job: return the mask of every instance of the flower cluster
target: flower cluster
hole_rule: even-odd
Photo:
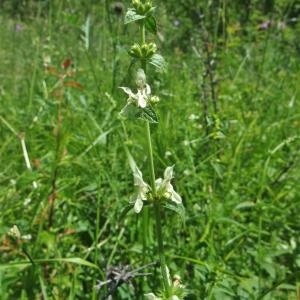
[[[187,294],[187,293],[186,289],[184,285],[182,285],[180,276],[179,275],[175,275],[173,278],[173,282],[171,282],[170,278],[168,278],[169,280],[170,286],[169,295],[167,296],[161,295],[162,297],[157,296],[153,293],[151,293],[145,294],[146,299],[149,300],[179,300],[184,299]],[[170,275],[168,272],[168,276],[170,277]]]
[[[175,191],[171,183],[171,179],[173,178],[173,170],[174,166],[168,166],[164,172],[164,179],[160,178],[156,179],[155,183],[156,187],[157,195],[160,198],[170,199],[172,201],[178,204],[182,204],[182,199],[180,195]],[[142,172],[135,166],[133,169],[134,180],[134,184],[136,188],[136,192],[131,198],[131,202],[134,203],[134,209],[137,214],[142,210],[143,202],[147,200],[151,191],[150,187],[143,179]]]
[[[131,89],[127,87],[119,87],[129,96],[126,103],[130,104],[134,103],[137,107],[144,108],[150,103],[155,103],[159,101],[159,98],[156,96],[151,96],[151,90],[150,86],[146,83],[146,76],[143,69],[139,69],[137,72],[136,80],[137,88],[137,93],[133,93]]]

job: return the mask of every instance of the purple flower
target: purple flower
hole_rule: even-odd
[[[15,31],[18,32],[23,31],[24,28],[22,24],[16,24],[15,27]]]
[[[258,28],[262,30],[265,30],[269,28],[270,26],[271,28],[272,22],[271,20],[266,20],[266,21],[260,24],[259,24]]]

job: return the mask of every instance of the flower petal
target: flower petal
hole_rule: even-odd
[[[161,178],[159,178],[155,180],[156,189],[159,190],[161,188],[163,181],[163,179]]]
[[[142,172],[138,169],[139,168],[135,165],[133,169],[133,171],[134,181],[135,185],[143,185],[144,181],[143,182]]]
[[[172,166],[170,166],[165,169],[164,174],[164,179],[168,181],[172,181],[171,180],[173,177],[173,171],[174,165]]]
[[[118,87],[121,89],[128,95],[130,95],[128,96],[135,99],[136,97],[136,95],[132,92],[130,88],[126,87]]]
[[[171,194],[171,200],[176,203],[179,204],[183,203],[182,202],[182,199],[180,195],[175,191],[173,189],[173,192]]]
[[[149,96],[151,93],[151,88],[147,83],[145,89],[146,90],[144,90],[146,95]]]
[[[146,97],[139,91],[138,90],[137,97],[137,102],[139,103],[137,103],[139,107],[144,108],[145,108],[147,104]]]
[[[144,296],[145,296],[147,300],[161,300],[161,298],[156,296],[156,295],[152,293],[147,293],[149,294],[144,294]]]
[[[135,202],[134,209],[134,210],[136,213],[140,213],[141,209],[142,211],[143,204],[143,200],[138,196]]]

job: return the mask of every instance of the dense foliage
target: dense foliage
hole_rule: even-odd
[[[300,299],[300,223],[299,118],[300,44],[299,1],[279,0],[252,1],[200,0],[179,1],[170,0],[155,2],[159,35],[148,35],[157,44],[167,63],[166,71],[148,70],[153,92],[161,98],[158,110],[159,126],[152,126],[155,161],[160,174],[166,167],[175,164],[174,186],[183,198],[185,212],[166,210],[163,217],[164,239],[168,265],[172,274],[178,274],[190,293],[185,299]],[[0,25],[0,139],[0,295],[0,299],[97,299],[96,280],[105,280],[105,272],[111,266],[131,265],[133,269],[157,260],[153,229],[149,229],[151,245],[147,256],[142,255],[141,221],[128,204],[133,191],[133,180],[124,149],[124,142],[139,163],[146,177],[149,173],[146,161],[143,122],[126,124],[126,137],[118,113],[127,101],[119,86],[133,86],[133,73],[136,67],[127,53],[137,32],[133,26],[124,26],[124,14],[131,1],[85,0],[1,1]],[[150,266],[145,270],[152,275],[137,278],[119,287],[116,299],[144,299],[143,294],[160,289],[162,280],[157,268]],[[13,238],[9,233],[15,224],[21,235]],[[103,299],[107,291],[100,289]]]

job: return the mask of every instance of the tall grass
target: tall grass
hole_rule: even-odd
[[[151,133],[156,173],[162,174],[166,166],[176,164],[175,186],[182,196],[185,208],[184,223],[172,211],[164,210],[161,219],[164,230],[165,255],[171,275],[178,272],[189,292],[188,299],[299,299],[299,293],[299,157],[299,116],[298,89],[299,75],[298,22],[291,20],[292,3],[276,3],[268,16],[254,0],[249,15],[240,19],[233,4],[223,0],[206,7],[197,2],[190,1],[191,12],[204,8],[204,19],[193,18],[184,7],[186,2],[167,1],[162,4],[157,2],[158,37],[156,41],[168,64],[167,72],[160,73],[150,66],[147,75],[153,94],[159,94],[161,99],[157,111],[160,123]],[[58,1],[30,2],[37,4],[29,12],[12,15],[5,9],[0,13],[0,134],[1,138],[0,153],[0,299],[98,299],[94,286],[100,281],[105,281],[106,271],[111,266],[130,265],[134,268],[155,260],[156,246],[151,235],[147,260],[143,256],[140,219],[132,210],[125,214],[132,191],[133,182],[124,147],[124,133],[118,115],[124,104],[124,94],[117,86],[134,86],[134,70],[127,52],[137,35],[137,28],[122,25],[128,2],[117,12],[113,2],[96,3],[90,0],[84,4]],[[116,293],[116,299],[143,299],[145,293],[157,291],[162,285],[158,269],[152,266],[147,269],[152,275],[134,278],[130,284],[121,285]],[[70,57],[73,87],[65,87],[62,102],[62,147],[57,161],[57,95],[55,91],[57,80],[44,65],[63,72],[62,63]],[[142,171],[147,169],[145,129],[134,123],[126,123],[127,134],[126,143]],[[52,203],[49,198],[53,189],[53,173],[56,167],[59,171],[55,182],[56,196],[51,227],[48,221]],[[268,29],[260,29],[260,24],[270,18],[274,21]],[[7,234],[14,225],[18,227],[21,236]],[[287,23],[285,29],[278,26],[279,21]],[[104,287],[99,296],[104,297],[107,292]],[[218,102],[215,110],[213,99]]]

